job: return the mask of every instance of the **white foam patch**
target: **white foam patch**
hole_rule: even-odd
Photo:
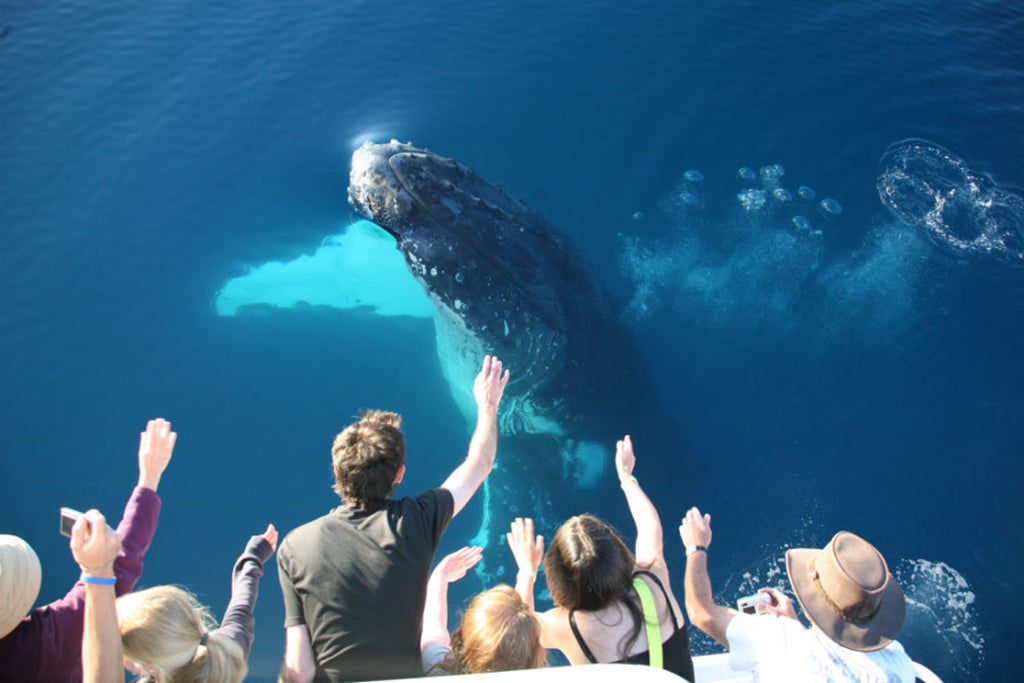
[[[960,680],[975,679],[985,658],[986,634],[981,624],[974,590],[963,575],[948,564],[921,559],[898,560],[893,571],[905,594],[907,610],[901,641],[909,641],[934,657],[949,657],[951,661],[946,664],[955,668]]]
[[[433,306],[420,285],[409,272],[390,235],[369,221],[361,220],[347,227],[346,232],[326,238],[315,252],[287,262],[273,261],[252,268],[244,275],[229,280],[217,294],[214,303],[218,315],[231,316],[247,305],[266,305],[282,308],[291,308],[301,304],[347,309],[362,307],[372,308],[377,315],[388,316],[432,317]]]
[[[576,444],[571,453],[563,453],[566,464],[571,464],[573,477],[573,482],[577,489],[589,489],[595,486],[606,468],[607,464],[611,459],[611,454],[607,448],[595,442],[583,441]]]

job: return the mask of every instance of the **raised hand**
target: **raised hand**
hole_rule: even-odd
[[[506,535],[506,539],[515,559],[519,573],[531,574],[535,577],[544,555],[544,540],[542,535],[534,535],[534,521],[530,518],[516,518],[511,524],[511,530]]]
[[[433,575],[448,584],[464,577],[467,571],[477,564],[482,559],[482,548],[466,546],[444,557],[433,571]]]
[[[679,528],[680,535],[684,546],[700,546],[709,547],[712,539],[712,533],[710,523],[711,518],[710,514],[702,515],[697,507],[692,507],[687,512]]]
[[[635,457],[630,436],[626,435],[622,440],[617,441],[616,446],[616,453],[615,460],[618,477],[621,483],[629,479],[632,475],[633,470],[635,466]]]
[[[278,532],[273,524],[268,524],[266,531],[260,536],[270,544],[272,550],[276,551],[278,539]]]
[[[473,390],[474,397],[479,410],[488,409],[496,411],[502,397],[504,389],[509,379],[509,371],[505,370],[502,375],[502,362],[496,357],[488,355],[484,357],[481,369],[474,381]]]
[[[70,546],[73,557],[80,566],[83,572],[91,576],[110,578],[114,576],[113,563],[121,549],[121,540],[116,531],[108,526],[103,515],[94,509],[88,511],[73,525]]]
[[[156,492],[161,477],[171,458],[176,440],[177,434],[171,430],[171,424],[161,417],[148,421],[146,430],[140,434],[139,457],[139,486],[151,489]]]

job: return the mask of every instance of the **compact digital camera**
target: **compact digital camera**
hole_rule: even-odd
[[[737,601],[737,609],[741,612],[747,614],[757,614],[757,604],[761,603],[765,603],[769,605],[773,604],[773,599],[770,593],[759,593],[741,598]]]
[[[83,513],[73,509],[65,507],[60,508],[60,533],[65,536],[71,538],[72,529],[77,520],[83,517]]]

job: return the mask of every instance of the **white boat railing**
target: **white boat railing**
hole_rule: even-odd
[[[595,681],[615,681],[623,683],[678,683],[684,679],[664,670],[643,665],[621,664],[592,664],[583,666],[559,666],[517,671],[451,676],[445,676],[444,680],[455,678],[471,678],[478,683],[551,683],[555,681],[569,683],[591,683]],[[729,668],[727,653],[694,656],[696,683],[751,683],[755,680],[751,673],[734,671]],[[941,679],[925,666],[914,662],[916,678],[924,683],[942,683]],[[424,679],[407,679],[403,681],[391,681],[387,683],[410,683]]]

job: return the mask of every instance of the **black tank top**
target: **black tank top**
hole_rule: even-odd
[[[650,572],[644,571],[636,571],[633,576],[643,575],[651,578],[662,592],[668,607],[673,626],[673,633],[667,640],[663,641],[663,663],[665,670],[669,671],[683,677],[688,681],[694,681],[694,669],[690,649],[688,631],[684,622],[680,627],[666,590],[658,578]],[[574,616],[575,610],[570,610],[569,615],[570,626],[576,641],[587,658],[592,663],[598,663],[596,659],[579,632]],[[649,651],[644,651],[612,663],[623,663],[649,665]]]

